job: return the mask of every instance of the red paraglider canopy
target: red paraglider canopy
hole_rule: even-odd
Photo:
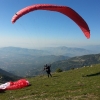
[[[29,85],[29,82],[25,79],[21,79],[19,80],[14,82],[10,82],[10,85],[5,89],[8,90],[13,90],[23,88]]]
[[[61,6],[49,4],[35,4],[37,5],[32,5],[24,8],[19,11],[13,16],[11,21],[13,22],[11,23],[15,23],[16,21],[17,20],[22,16],[32,11],[39,10],[46,10],[59,12],[67,16],[71,19],[80,27],[84,34],[87,38],[90,38],[90,31],[88,26],[84,19],[75,11],[69,7],[65,6]]]
[[[14,90],[19,89],[26,87],[30,85],[28,80],[24,79],[19,79],[21,80],[18,80],[14,82],[7,82],[3,84],[0,85],[0,91],[10,90]]]

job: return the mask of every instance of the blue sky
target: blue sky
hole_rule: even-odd
[[[86,45],[100,45],[100,0],[0,0],[0,47],[14,46],[17,47],[33,48],[44,47],[52,47],[63,46],[78,47]],[[87,39],[84,35],[80,28],[70,19],[62,14],[55,12],[46,11],[40,10],[29,13],[25,15],[16,21],[15,25],[11,23],[11,20],[14,14],[21,9],[27,6],[35,4],[42,4],[52,4],[68,6],[70,7],[80,14],[88,24],[88,25],[90,29],[91,35],[90,39]]]

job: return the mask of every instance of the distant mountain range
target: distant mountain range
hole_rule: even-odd
[[[90,54],[94,54],[98,53],[98,52],[91,49],[85,49],[85,47],[83,48],[69,47],[61,46],[63,47],[48,47],[41,49],[47,51],[51,54],[54,55],[60,55],[72,57],[76,56],[80,56]]]
[[[64,47],[56,47],[42,48],[41,50],[35,49],[31,49],[15,47],[8,47],[0,48],[0,68],[11,73],[16,74],[14,75],[25,76],[38,75],[43,69],[44,64],[52,64],[53,67],[54,65],[53,69],[55,69],[61,65],[59,63],[63,62],[61,61],[66,61],[68,59],[76,56],[80,56],[84,55],[93,54],[97,53],[97,52],[93,50],[93,51],[88,49],[87,51],[87,49],[79,48],[71,48],[63,46]],[[54,63],[56,63],[57,61],[58,65]],[[62,63],[61,66],[63,66]],[[64,68],[66,69],[65,66]]]
[[[100,53],[100,45],[87,45],[89,46],[84,46],[81,48],[85,48],[85,49],[93,51],[95,53]]]
[[[8,56],[14,54],[12,55],[16,54],[21,55],[26,55],[31,56],[29,55],[34,56],[41,56],[54,55],[59,56],[60,55],[72,57],[75,56],[79,56],[89,54],[99,53],[97,51],[98,46],[97,48],[94,48],[97,50],[90,49],[92,48],[91,46],[89,50],[89,47],[79,48],[71,47],[67,47],[63,46],[61,47],[48,47],[40,49],[29,49],[25,48],[13,47],[8,47],[0,48],[0,55],[1,55],[5,56],[4,55]],[[86,48],[88,49],[85,49]]]
[[[19,54],[23,55],[21,54],[28,55],[38,56],[53,55],[58,55],[56,56],[61,55],[66,56],[64,55],[68,56],[72,56],[70,57],[75,56],[79,56],[89,54],[93,54],[100,53],[100,45],[89,45],[87,46],[80,46],[80,48],[78,47],[68,47],[64,46],[56,47],[47,47],[39,49],[31,49],[16,47],[6,47],[0,48],[0,56],[1,54],[5,54],[9,55],[13,53],[14,54],[18,54],[19,56]]]

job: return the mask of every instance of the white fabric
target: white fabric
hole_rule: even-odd
[[[10,87],[10,82],[8,82],[0,85],[0,89],[6,89],[9,85]]]

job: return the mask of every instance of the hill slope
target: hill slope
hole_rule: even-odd
[[[53,77],[51,78],[47,78],[47,76],[43,75],[44,76],[39,76],[32,78],[27,78],[30,82],[32,85],[28,87],[19,90],[9,91],[5,91],[5,93],[0,94],[0,100],[100,100],[100,64],[96,65],[91,66],[93,67],[84,67],[77,69],[72,70],[59,73],[53,73]]]
[[[96,64],[100,63],[100,54],[92,54],[90,55],[78,56],[70,58],[66,60],[59,61],[52,63],[52,67],[53,71],[57,69],[57,68],[61,68],[63,70],[69,70],[75,68],[79,68],[85,66],[91,66],[92,64]]]
[[[3,83],[8,81],[12,81],[22,78],[15,75],[5,71],[1,69],[0,70],[0,83]]]

